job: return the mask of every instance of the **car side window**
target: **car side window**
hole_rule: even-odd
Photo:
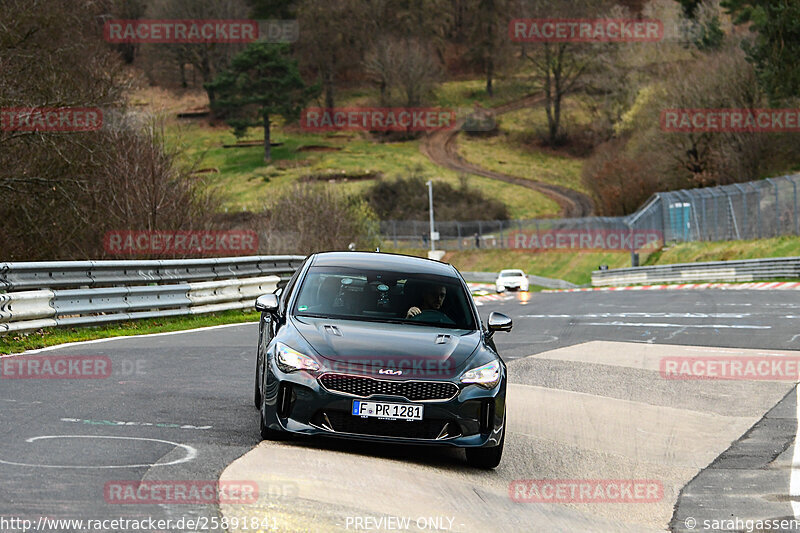
[[[283,290],[280,296],[279,305],[279,315],[285,315],[286,307],[290,298],[297,281],[299,277],[300,273],[305,265],[304,262],[294,273]]]

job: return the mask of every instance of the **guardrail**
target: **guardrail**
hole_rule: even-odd
[[[783,278],[800,278],[800,257],[780,258],[675,264],[596,271],[592,273],[592,286],[608,286],[659,283],[710,281],[721,282],[743,282]]]
[[[31,331],[44,327],[106,324],[123,320],[209,313],[228,310],[252,308],[257,297],[275,290],[279,282],[288,279],[305,258],[301,256],[251,256],[247,257],[204,259],[142,261],[97,261],[0,263],[0,292],[0,311],[0,333]]]

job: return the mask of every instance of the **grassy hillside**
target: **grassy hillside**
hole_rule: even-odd
[[[294,127],[285,128],[280,121],[273,126],[272,141],[281,145],[272,147],[272,164],[263,163],[263,148],[259,146],[228,148],[223,147],[237,142],[230,128],[223,124],[211,127],[206,119],[181,120],[174,117],[176,112],[203,107],[203,98],[195,94],[173,95],[164,90],[149,88],[137,92],[132,101],[144,109],[162,114],[165,118],[167,136],[170,142],[184,151],[187,162],[207,171],[203,175],[226,194],[226,207],[236,210],[260,208],[286,188],[310,175],[330,175],[335,186],[349,193],[359,192],[370,186],[372,180],[334,179],[342,174],[355,176],[367,173],[377,173],[385,179],[417,173],[456,185],[459,177],[455,172],[438,167],[420,152],[420,141],[382,143],[374,141],[361,132],[343,132],[335,134],[315,134],[303,132]],[[559,211],[558,204],[536,191],[486,178],[470,176],[470,183],[487,195],[501,200],[509,207],[511,218],[531,218],[555,215]],[[529,83],[514,79],[498,83],[495,99],[489,99],[482,94],[481,82],[476,80],[445,82],[437,92],[435,105],[452,107],[457,109],[472,108],[474,102],[479,101],[486,105],[495,105],[522,97],[529,88]],[[378,98],[370,88],[342,92],[341,105],[365,105]],[[252,128],[242,141],[256,141],[263,138],[263,131]],[[490,153],[485,165],[490,166],[492,158]],[[483,165],[482,157],[478,157],[476,163]],[[494,149],[487,143],[490,152]]]
[[[467,161],[494,171],[544,182],[565,186],[583,192],[587,192],[581,181],[581,171],[584,159],[550,153],[535,146],[537,136],[533,132],[545,130],[546,118],[542,107],[513,111],[498,118],[500,129],[499,134],[491,137],[471,137],[463,135],[459,138],[459,154]],[[568,101],[567,110],[575,106]]]

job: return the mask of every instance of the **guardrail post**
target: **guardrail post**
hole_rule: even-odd
[[[398,248],[397,227],[397,221],[393,219],[392,223],[393,229],[393,234],[394,248]]]

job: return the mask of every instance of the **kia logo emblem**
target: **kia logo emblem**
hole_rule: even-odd
[[[389,375],[402,375],[402,370],[381,369],[377,372],[380,374]]]

